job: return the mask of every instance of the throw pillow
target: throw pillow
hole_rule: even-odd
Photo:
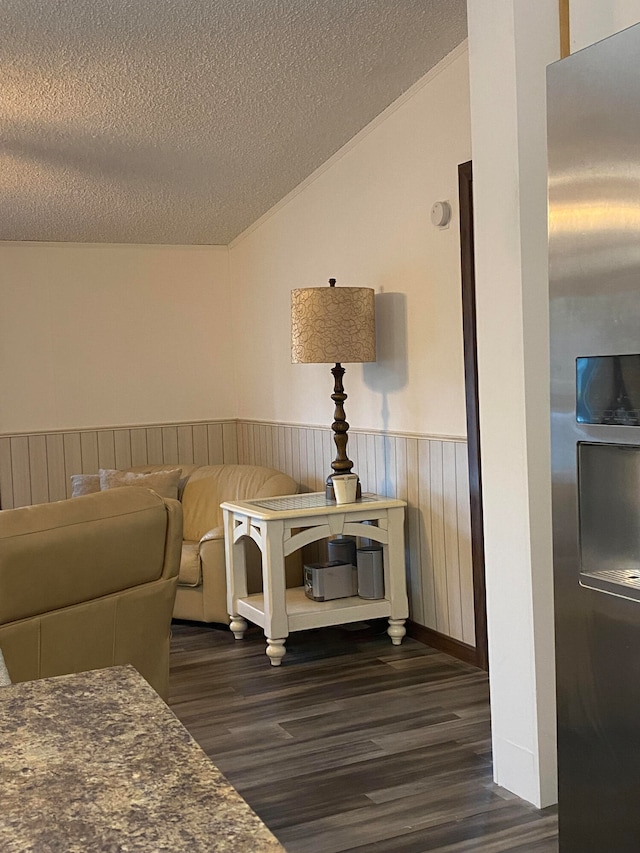
[[[72,497],[76,497],[85,495],[100,491],[100,474],[75,474],[70,476],[72,488]]]
[[[100,490],[105,490],[125,486],[137,486],[152,489],[163,498],[178,499],[178,485],[182,471],[181,467],[148,473],[143,473],[117,470],[113,469],[99,469]]]

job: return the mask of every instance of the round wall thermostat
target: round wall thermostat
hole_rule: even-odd
[[[445,226],[449,223],[451,216],[451,207],[448,201],[440,201],[434,203],[431,209],[431,221],[434,226],[438,226],[440,227]]]

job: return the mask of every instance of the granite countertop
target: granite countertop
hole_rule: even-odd
[[[285,850],[205,754],[167,706],[132,666],[124,666],[22,683],[0,689],[0,850],[4,853],[171,853],[213,853],[274,853]]]

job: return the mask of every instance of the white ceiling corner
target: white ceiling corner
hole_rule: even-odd
[[[466,0],[55,0],[0,0],[2,36],[0,43],[2,133],[0,139],[0,240],[128,243],[227,244],[288,193],[466,38]]]

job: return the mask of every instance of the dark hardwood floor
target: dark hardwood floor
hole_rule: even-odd
[[[282,667],[269,666],[261,630],[252,627],[241,642],[224,629],[174,623],[171,659],[170,706],[185,726],[290,853],[452,853],[457,850],[478,853],[557,853],[557,818],[555,808],[539,811],[492,783],[487,673],[407,638],[395,648],[386,635],[384,622],[370,625],[299,632],[290,637]]]

